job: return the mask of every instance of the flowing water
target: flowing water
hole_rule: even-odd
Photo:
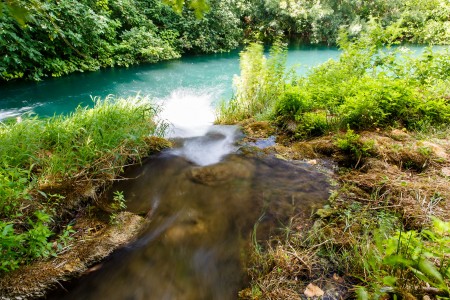
[[[148,216],[150,222],[137,241],[118,251],[109,258],[98,271],[84,278],[57,298],[72,299],[236,299],[238,290],[245,284],[245,255],[252,240],[262,242],[287,225],[293,215],[308,217],[314,207],[322,206],[329,194],[328,177],[310,165],[302,162],[286,161],[268,155],[250,154],[246,151],[240,151],[237,142],[242,136],[237,127],[212,125],[214,118],[214,106],[221,98],[229,98],[232,93],[231,84],[233,75],[239,73],[237,53],[186,58],[174,61],[123,69],[110,69],[87,74],[78,74],[37,83],[16,83],[0,87],[0,119],[30,112],[43,116],[70,112],[79,104],[90,105],[89,95],[102,97],[113,94],[125,97],[139,93],[149,94],[165,107],[159,117],[173,124],[168,135],[176,147],[149,158],[140,165],[129,168],[124,175],[124,180],[118,181],[110,192],[123,191],[129,211]],[[296,63],[312,66],[339,54],[334,48],[299,48],[290,50],[288,60],[290,65]],[[271,138],[253,144],[256,148],[271,145],[275,139]],[[296,68],[299,73],[305,72],[305,68]]]
[[[152,221],[136,242],[118,252],[97,272],[81,281],[74,290],[63,296],[67,299],[236,299],[238,290],[243,287],[245,258],[252,234],[259,241],[267,240],[277,229],[288,225],[290,216],[297,215],[308,217],[312,208],[321,205],[327,199],[329,187],[326,176],[304,163],[289,162],[269,157],[263,158],[251,158],[236,154],[227,155],[218,163],[200,167],[187,157],[175,155],[176,149],[148,159],[142,167],[136,167],[128,171],[125,176],[132,179],[118,183],[113,189],[123,191],[130,211],[147,215]],[[229,134],[235,135],[235,128],[212,128],[209,134],[201,138],[206,143],[214,143]]]

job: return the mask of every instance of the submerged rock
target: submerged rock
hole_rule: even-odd
[[[210,186],[220,185],[231,180],[249,178],[252,176],[253,168],[252,164],[247,161],[240,159],[235,158],[233,159],[216,164],[203,167],[195,167],[189,170],[188,177],[194,182]]]

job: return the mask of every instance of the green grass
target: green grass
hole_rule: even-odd
[[[0,124],[0,251],[1,255],[0,271],[9,271],[24,263],[39,257],[47,257],[56,253],[51,246],[50,239],[61,242],[57,234],[68,235],[64,231],[59,233],[53,217],[58,217],[61,212],[75,205],[86,189],[102,188],[118,175],[126,164],[138,162],[155,148],[159,147],[151,137],[160,133],[162,128],[152,121],[157,111],[147,99],[139,97],[124,99],[115,99],[109,96],[106,100],[94,99],[94,108],[79,107],[68,116],[56,116],[49,118],[27,118],[19,122],[8,121]]]
[[[226,124],[230,124],[252,117],[265,119],[270,114],[274,104],[284,88],[284,83],[287,77],[285,74],[285,64],[287,56],[287,49],[281,42],[277,41],[272,47],[267,58],[264,54],[264,48],[262,44],[256,43],[250,44],[245,50],[240,53],[240,63],[241,75],[234,78],[235,94],[231,100],[227,102],[222,102],[218,110],[218,116],[216,122]]]

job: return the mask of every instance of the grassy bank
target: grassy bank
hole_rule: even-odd
[[[100,204],[95,200],[120,173],[126,165],[136,163],[152,152],[167,146],[165,140],[157,138],[162,128],[152,120],[157,110],[145,99],[137,97],[128,99],[118,99],[108,98],[104,100],[95,99],[93,108],[79,108],[68,116],[59,116],[43,119],[38,117],[7,121],[0,123],[0,236],[0,273],[4,274],[34,260],[59,255],[71,239],[73,221],[80,208],[89,205]],[[117,203],[111,209],[118,208],[122,199],[118,194],[115,198]]]
[[[304,296],[309,284],[319,287],[328,297],[370,299],[421,299],[424,295],[436,300],[436,296],[448,297],[450,236],[449,172],[450,142],[448,138],[449,129],[425,135],[398,129],[388,129],[381,131],[360,131],[354,139],[362,144],[371,143],[370,154],[360,159],[341,147],[345,134],[332,134],[300,141],[287,141],[279,138],[276,146],[266,150],[286,159],[304,160],[319,164],[323,160],[333,160],[336,164],[335,180],[338,185],[330,197],[328,205],[319,210],[307,221],[292,216],[290,227],[284,229],[268,243],[262,242],[254,245],[248,271],[252,285],[240,293],[241,299],[299,299]],[[248,132],[253,132],[251,122]]]
[[[408,299],[449,297],[450,271],[450,226],[449,222],[450,142],[448,138],[450,115],[450,51],[435,53],[428,47],[421,55],[415,55],[393,44],[399,33],[386,31],[374,21],[358,40],[351,40],[343,33],[339,42],[343,52],[338,61],[331,60],[313,69],[304,78],[284,73],[284,56],[278,45],[272,56],[264,59],[261,46],[251,45],[241,57],[241,75],[236,81],[236,96],[220,108],[218,122],[227,123],[242,122],[249,134],[255,131],[249,118],[258,121],[255,126],[261,128],[261,121],[269,122],[277,133],[277,144],[271,151],[288,159],[305,159],[316,163],[323,159],[334,161],[337,165],[336,180],[338,187],[331,196],[329,205],[320,210],[308,221],[292,218],[292,226],[266,245],[255,245],[248,272],[252,280],[249,288],[241,291],[240,296],[245,299],[300,299],[305,296],[318,297],[324,294],[333,297],[368,299]]]

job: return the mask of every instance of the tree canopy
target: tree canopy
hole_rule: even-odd
[[[130,65],[176,58],[186,52],[205,53],[228,51],[245,42],[259,40],[270,42],[279,38],[294,39],[307,43],[335,45],[340,28],[345,28],[351,37],[357,37],[368,25],[369,19],[376,18],[385,27],[398,31],[398,41],[417,43],[450,44],[450,3],[445,0],[394,0],[390,1],[378,0],[367,1],[339,0],[314,1],[310,0],[108,0],[62,0],[58,1],[28,0],[0,0],[0,81],[21,78],[39,80],[48,76],[59,76],[78,71],[95,70],[102,67]]]

